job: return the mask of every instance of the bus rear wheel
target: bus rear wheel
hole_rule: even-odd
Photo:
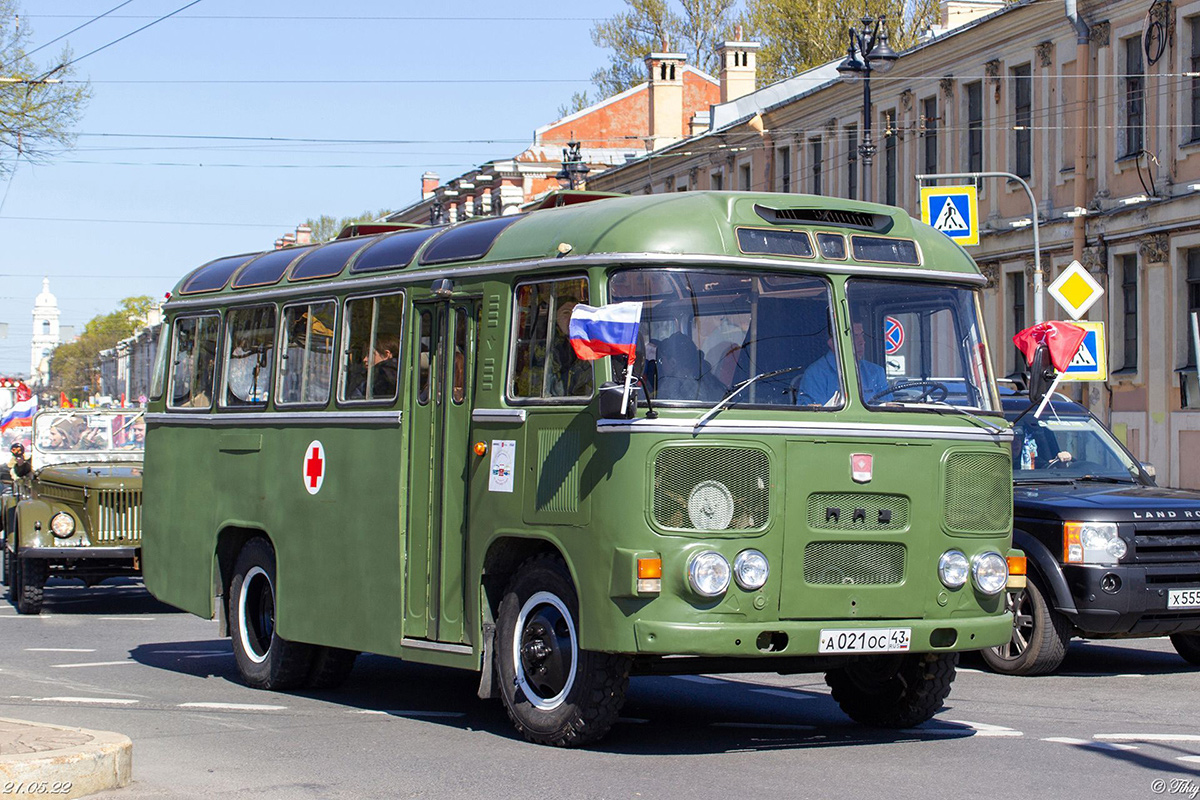
[[[555,746],[581,746],[598,740],[607,733],[617,719],[625,698],[631,662],[627,656],[582,650],[578,644],[578,597],[564,562],[557,555],[535,556],[522,564],[509,583],[499,607],[495,661],[503,703],[515,727],[531,742]]]
[[[276,562],[273,547],[266,539],[260,537],[249,540],[238,554],[230,590],[230,614],[233,649],[238,670],[247,684],[254,688],[273,690],[286,690],[301,687],[308,677],[313,657],[313,649],[310,645],[288,641],[279,636],[275,629],[276,617],[275,591],[276,581]]]
[[[958,653],[883,655],[864,659],[825,674],[834,699],[848,716],[861,724],[884,728],[907,728],[930,720],[941,707],[951,688],[958,659]]]

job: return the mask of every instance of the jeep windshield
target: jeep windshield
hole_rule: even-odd
[[[1022,417],[1015,427],[1012,448],[1014,482],[1027,482],[1091,480],[1105,482],[1142,483],[1140,468],[1105,426],[1091,416],[1056,413],[1051,404],[1043,413],[1040,419],[1035,419],[1032,411]]]
[[[899,280],[853,278],[847,281],[846,292],[853,327],[860,394],[868,408],[943,411],[952,406],[977,413],[1000,414],[1000,405],[982,323],[977,291],[969,288]]]
[[[39,413],[34,419],[33,442],[35,452],[44,457],[42,462],[81,461],[95,457],[103,460],[109,456],[132,454],[140,455],[144,449],[145,427],[144,413],[140,410],[64,410]]]

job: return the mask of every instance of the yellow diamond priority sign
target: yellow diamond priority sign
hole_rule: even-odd
[[[1075,320],[1080,319],[1105,292],[1099,284],[1076,259],[1070,264],[1048,288],[1048,292],[1065,311]]]

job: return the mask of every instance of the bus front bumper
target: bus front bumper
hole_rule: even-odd
[[[677,623],[640,620],[634,623],[638,654],[751,657],[779,657],[819,655],[822,630],[874,632],[908,629],[911,633],[907,652],[949,652],[979,650],[1009,642],[1012,636],[1013,617],[1005,614],[943,619],[788,621],[769,623]]]

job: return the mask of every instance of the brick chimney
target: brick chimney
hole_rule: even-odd
[[[648,54],[644,60],[649,72],[649,150],[655,150],[679,140],[684,137],[683,96],[683,70],[687,55],[679,53],[656,52]]]
[[[297,227],[295,235],[295,241],[297,245],[307,245],[312,243],[312,230],[310,226],[306,225],[301,225]]]
[[[440,182],[440,178],[438,174],[430,171],[426,172],[422,175],[422,200],[428,199],[433,196]]]
[[[742,41],[742,28],[739,24],[735,31],[736,40],[723,42],[717,50],[720,67],[719,79],[720,85],[720,102],[725,103],[739,98],[754,91],[756,87],[756,55],[760,47],[759,43]]]

